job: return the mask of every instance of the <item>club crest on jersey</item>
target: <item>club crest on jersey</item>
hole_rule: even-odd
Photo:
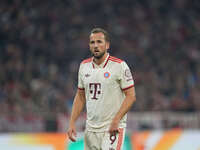
[[[105,78],[109,78],[110,77],[110,73],[109,72],[105,72],[104,75]]]

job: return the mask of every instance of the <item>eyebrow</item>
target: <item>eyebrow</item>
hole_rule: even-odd
[[[101,41],[103,40],[100,39],[96,40],[98,42],[103,42]],[[92,43],[96,41],[94,40],[92,40],[89,42]]]

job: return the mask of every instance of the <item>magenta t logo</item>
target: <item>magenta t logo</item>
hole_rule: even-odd
[[[95,97],[98,95],[96,94],[101,94],[101,84],[99,83],[91,83],[89,84],[90,94],[94,94],[93,95],[92,99],[96,100],[99,98]]]

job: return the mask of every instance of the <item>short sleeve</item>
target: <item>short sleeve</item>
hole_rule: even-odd
[[[130,70],[130,69],[126,63],[126,62],[123,61],[120,65],[121,65],[120,72],[120,85],[122,90],[125,90],[134,86],[134,82],[131,71]]]
[[[83,82],[82,71],[82,65],[81,63],[79,68],[78,75],[78,89],[79,89],[83,90],[84,88]]]

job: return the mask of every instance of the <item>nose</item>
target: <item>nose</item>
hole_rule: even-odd
[[[98,43],[96,41],[94,44],[94,47],[98,47]]]

